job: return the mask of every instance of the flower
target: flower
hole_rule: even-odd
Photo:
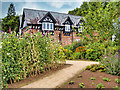
[[[10,43],[9,40],[8,43]]]
[[[7,55],[10,55],[10,53],[7,53]]]

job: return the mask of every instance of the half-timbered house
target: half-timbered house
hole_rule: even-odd
[[[80,26],[83,21],[82,18],[84,19],[84,17],[72,15],[61,13],[49,11],[38,10],[30,9],[25,9],[27,8],[23,9],[23,14],[20,18],[20,29],[19,31],[21,35],[21,32],[27,33],[34,32],[38,30],[41,31],[42,34],[45,34],[48,30],[51,35],[52,36],[57,40],[62,42],[62,45],[67,45],[72,43],[74,39],[75,40],[77,41],[80,40],[80,37],[77,37],[76,34],[78,33],[78,29],[81,28],[81,33],[82,31],[82,26]],[[72,30],[73,26],[76,30]]]

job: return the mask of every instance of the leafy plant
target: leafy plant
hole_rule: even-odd
[[[79,85],[81,88],[85,88],[85,87],[84,83],[79,83]]]
[[[89,78],[92,80],[95,80],[95,78],[93,77]]]
[[[75,81],[70,81],[69,84],[74,84]]]
[[[108,78],[103,78],[104,81],[110,82],[112,80]]]
[[[120,79],[115,79],[115,83],[116,81],[119,85],[120,83]]]
[[[96,68],[94,67],[90,69],[93,73],[94,72],[96,71]]]
[[[118,59],[118,53],[114,54],[116,55],[111,55],[111,54],[108,56],[103,56],[106,57],[101,60],[101,64],[103,64],[106,70],[105,71],[110,74],[115,75],[120,75],[120,66],[119,68],[120,62],[119,63],[120,59],[119,57]]]
[[[85,70],[89,70],[93,67],[91,65],[87,65],[89,66],[86,66]]]
[[[63,48],[60,44],[56,42],[52,42],[48,35],[44,36],[39,32],[32,34],[33,35],[27,34],[23,36],[16,36],[16,33],[14,32],[10,34],[3,34],[2,39],[2,75],[2,86],[3,88],[7,86],[7,84],[8,84],[12,83],[17,82],[24,79],[28,77],[30,77],[34,75],[37,75],[53,66],[57,67],[59,63],[60,62],[64,64],[65,62],[65,57],[64,53]]]
[[[103,87],[105,86],[101,83],[99,84],[98,84],[96,88],[99,89],[105,88]]]

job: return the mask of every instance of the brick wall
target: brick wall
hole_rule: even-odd
[[[61,41],[63,46],[72,44],[72,34],[71,32],[70,36],[65,36],[63,33],[63,31],[54,31],[54,35],[51,35],[50,38],[54,38],[53,42],[54,41],[58,41],[59,43],[60,39],[59,36],[61,32]],[[76,37],[76,32],[73,32],[73,41],[79,41],[81,38],[77,36]],[[36,33],[37,30],[35,29],[30,29],[28,31],[24,32],[25,33],[23,34],[30,33],[30,30],[32,31],[31,32]]]

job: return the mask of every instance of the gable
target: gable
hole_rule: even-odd
[[[47,16],[42,20],[45,22],[53,22],[53,20],[48,16]]]
[[[41,22],[51,22],[56,23],[56,21],[52,15],[51,15],[49,11],[40,21]]]
[[[67,24],[72,25],[73,23],[69,16],[68,16],[63,23],[63,24]]]

